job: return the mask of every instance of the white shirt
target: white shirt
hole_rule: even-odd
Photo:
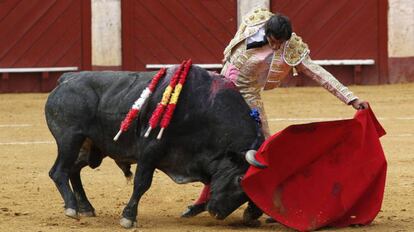
[[[256,33],[246,39],[246,43],[249,44],[253,42],[260,42],[264,40],[265,35],[265,31],[264,27],[261,27]]]

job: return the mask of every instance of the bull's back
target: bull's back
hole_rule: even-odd
[[[98,126],[99,119],[105,119],[105,114],[109,113],[113,114],[118,112],[120,114],[125,111],[131,106],[131,102],[136,95],[133,92],[139,91],[146,81],[145,75],[140,75],[139,73],[127,72],[108,72],[82,72],[66,73],[61,76],[58,81],[58,86],[50,93],[45,106],[46,119],[49,127],[52,132],[66,128],[76,128],[84,131],[94,126]]]

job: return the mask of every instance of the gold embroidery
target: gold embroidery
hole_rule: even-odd
[[[235,82],[235,84],[238,88],[241,94],[251,109],[255,108],[258,109],[261,116],[262,125],[262,129],[264,134],[266,138],[270,136],[270,130],[268,124],[266,115],[264,109],[260,93],[261,89],[257,84],[257,80],[256,79],[249,76],[244,75],[241,71],[238,77]]]
[[[229,57],[229,62],[233,64],[237,69],[240,69],[249,58],[250,58],[251,54],[246,52],[246,47],[242,45],[245,45],[243,44],[239,44],[235,49],[233,53],[234,54]]]
[[[294,33],[292,33],[291,39],[285,43],[283,50],[283,58],[286,63],[291,66],[295,66],[302,62],[303,60],[310,52],[306,43],[303,42],[301,38]]]
[[[241,44],[242,41],[258,32],[259,30],[265,23],[273,14],[265,8],[259,8],[252,11],[245,16],[240,25],[234,37],[230,42],[223,52],[224,56],[224,60],[228,60],[230,56],[235,51],[233,51],[237,46]]]
[[[273,56],[272,63],[271,63],[267,79],[268,82],[278,82],[280,86],[281,81],[287,76],[291,68],[291,67],[286,64],[282,59],[282,49],[278,49],[280,50],[275,51]]]
[[[274,14],[265,8],[259,8],[252,11],[247,14],[243,21],[247,26],[254,26],[259,24],[263,24]]]
[[[331,74],[323,68],[315,63],[308,57],[302,62],[304,70],[302,70],[306,75],[310,77],[338,98],[345,103],[348,104],[357,98],[350,90],[341,83]]]

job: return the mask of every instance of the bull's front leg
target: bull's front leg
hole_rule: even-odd
[[[134,186],[132,195],[126,207],[124,208],[120,222],[121,226],[125,228],[129,228],[133,227],[136,222],[137,214],[137,210],[140,199],[145,192],[150,188],[152,181],[153,175],[155,168],[153,167],[149,167],[145,165],[137,165],[136,174],[134,180]]]

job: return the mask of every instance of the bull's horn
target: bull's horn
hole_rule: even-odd
[[[262,169],[267,168],[267,166],[263,164],[256,160],[255,156],[256,152],[256,150],[250,150],[246,152],[245,157],[248,163],[255,167]]]

